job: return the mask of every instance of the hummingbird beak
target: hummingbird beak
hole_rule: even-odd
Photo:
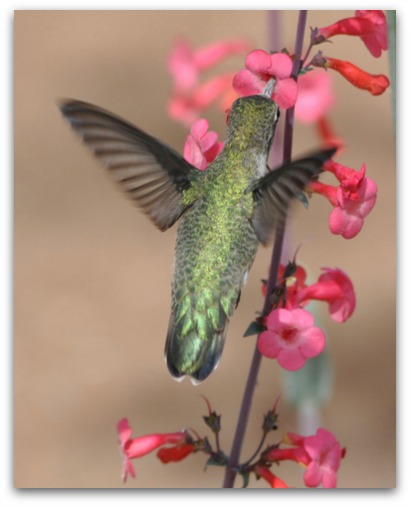
[[[267,83],[261,95],[263,95],[269,98],[272,98],[272,94],[276,83],[276,80],[273,78],[271,78]]]

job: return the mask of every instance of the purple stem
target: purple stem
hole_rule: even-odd
[[[281,18],[280,11],[271,10],[267,11],[268,23],[268,49],[271,51],[279,51],[282,49],[281,44]],[[282,164],[282,152],[281,148],[283,141],[283,122],[279,121],[276,127],[274,138],[268,161],[268,166],[270,169],[274,169],[278,167]]]
[[[223,488],[233,488],[237,472],[237,468],[251,407],[262,356],[261,355],[256,344],[245,388],[231,451],[225,474]],[[277,276],[280,264],[284,239],[284,230],[280,229],[276,232],[275,239],[273,248],[266,296],[262,313],[264,315],[268,314],[271,308],[270,296],[277,281]],[[301,58],[301,54],[303,46],[303,39],[306,25],[307,11],[299,11],[299,15],[295,46],[295,53],[297,56],[293,69],[293,77],[297,79]],[[292,148],[293,134],[294,108],[287,110],[285,121],[284,154],[284,163],[290,161]],[[272,24],[276,26],[277,22]]]
[[[295,51],[296,58],[293,65],[292,77],[297,80],[298,75],[300,68],[302,54],[303,44],[307,15],[307,10],[301,10],[299,13],[298,24],[295,45]],[[294,106],[286,111],[285,125],[284,142],[283,157],[284,163],[291,161],[291,156],[293,140],[294,118]]]

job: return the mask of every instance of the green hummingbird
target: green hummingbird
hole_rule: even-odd
[[[267,171],[267,161],[279,115],[278,105],[266,93],[237,99],[233,104],[229,116],[226,141],[222,150],[213,162],[203,171],[198,170],[173,149],[126,121],[96,106],[76,100],[66,100],[61,105],[62,114],[127,193],[162,232],[180,219],[176,242],[175,264],[172,285],[172,307],[165,349],[166,362],[171,375],[177,379],[189,375],[194,383],[204,380],[216,368],[222,353],[229,320],[239,301],[240,293],[255,257],[259,243],[266,245],[272,238],[275,229],[283,227],[289,203],[294,198],[305,199],[303,191],[308,183],[317,178],[325,161],[333,155],[334,149],[323,150],[272,171]]]

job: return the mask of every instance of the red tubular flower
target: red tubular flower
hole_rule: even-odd
[[[344,272],[339,269],[335,269],[323,268],[324,274],[321,275],[317,283],[305,287],[298,291],[297,295],[299,303],[305,303],[311,300],[319,300],[329,302],[329,309],[331,317],[334,321],[341,323],[347,320],[352,314],[356,305],[356,300],[353,285],[349,277]]]
[[[178,40],[174,46],[168,58],[168,68],[174,80],[174,88],[177,93],[183,93],[190,92],[199,85],[200,72],[208,69],[215,65],[227,57],[236,54],[241,54],[248,50],[249,46],[248,43],[242,40],[229,40],[215,43],[210,45],[195,49],[185,40]]]
[[[324,429],[318,429],[315,436],[305,437],[303,446],[312,460],[308,465],[304,475],[304,480],[307,487],[317,487],[322,484],[323,488],[335,488],[337,484],[337,472],[340,466],[341,459],[344,454],[340,444],[332,433]]]
[[[231,87],[233,75],[231,72],[227,74],[219,75],[212,78],[202,84],[199,84],[186,93],[175,93],[170,99],[168,103],[168,113],[171,117],[189,127],[199,116],[201,112],[217,100],[221,99],[221,109],[226,110],[226,96],[232,97],[232,92]]]
[[[324,165],[324,169],[334,174],[340,182],[340,187],[335,187],[318,182],[315,182],[309,185],[309,189],[314,193],[318,193],[326,197],[334,208],[329,218],[329,227],[332,233],[340,235],[346,239],[350,239],[356,236],[362,228],[364,223],[364,219],[371,211],[375,204],[377,196],[377,185],[372,179],[365,177],[366,167],[364,163],[359,171],[344,166],[333,161],[330,161]]]
[[[295,447],[293,448],[275,448],[266,453],[264,456],[265,459],[270,462],[278,462],[282,461],[289,460],[296,462],[303,465],[308,465],[311,460],[309,456],[303,447]]]
[[[306,486],[311,487],[317,487],[322,484],[323,488],[335,488],[337,483],[337,472],[340,466],[341,459],[344,457],[345,451],[332,433],[324,429],[319,428],[315,435],[306,437],[293,433],[289,433],[284,437],[283,442],[294,446],[293,448],[287,449],[276,448],[271,450],[264,455],[265,459],[271,462],[277,462],[283,460],[293,460],[306,467],[304,478]]]
[[[118,438],[120,449],[123,459],[123,469],[122,476],[124,483],[129,474],[135,479],[135,471],[131,459],[141,457],[151,452],[164,445],[170,444],[177,445],[184,445],[187,441],[187,436],[185,432],[167,433],[159,433],[147,435],[131,439],[131,429],[127,419],[123,418],[118,422],[117,427]]]
[[[195,451],[195,446],[189,443],[187,444],[181,444],[173,446],[169,448],[163,448],[159,449],[157,453],[157,457],[161,460],[162,463],[166,464],[170,462],[178,462],[184,459],[188,456]]]
[[[320,137],[325,147],[333,147],[337,148],[336,154],[339,155],[344,149],[345,145],[342,139],[336,135],[328,118],[323,116],[316,122],[316,127]]]
[[[288,485],[271,472],[268,467],[261,465],[257,465],[254,469],[255,474],[260,477],[266,480],[271,487],[274,488],[289,488]]]
[[[327,198],[330,203],[334,206],[337,206],[337,188],[331,185],[326,184],[319,181],[315,181],[309,184],[308,188],[311,192],[316,193],[323,196]]]
[[[379,57],[383,50],[387,50],[388,45],[387,36],[387,26],[386,17],[383,11],[379,10],[357,10],[354,17],[346,18],[326,27],[318,29],[316,36],[319,43],[321,38],[328,39],[336,35],[345,35],[358,36],[362,39],[366,46],[373,56]]]
[[[387,88],[390,84],[389,79],[384,75],[376,75],[370,74],[349,62],[329,57],[326,57],[325,67],[335,70],[356,87],[368,91],[373,95],[381,95]]]

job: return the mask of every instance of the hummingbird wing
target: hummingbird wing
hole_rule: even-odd
[[[284,226],[287,211],[290,201],[294,198],[301,198],[303,201],[303,191],[307,184],[316,179],[321,172],[323,164],[335,153],[336,149],[332,148],[333,149],[323,150],[306,157],[290,163],[270,172],[258,180],[248,191],[252,191],[255,204],[252,220],[252,224],[259,241],[265,245],[271,241],[274,230]]]
[[[96,106],[76,100],[65,100],[60,105],[61,112],[81,138],[136,203],[162,232],[172,226],[187,208],[195,202],[182,202],[183,193],[189,189],[194,181],[203,176],[203,173],[190,164],[174,150],[128,122]]]

